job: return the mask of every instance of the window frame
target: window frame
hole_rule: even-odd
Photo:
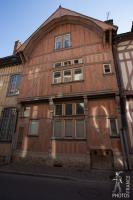
[[[39,119],[30,119],[29,122],[28,134],[26,134],[30,137],[38,137],[39,135]],[[31,121],[32,123],[34,121],[38,122],[38,125],[36,134],[31,134],[30,130],[31,128],[30,129],[31,125]]]
[[[71,47],[71,33],[64,33],[64,34],[56,36],[55,35],[54,42],[54,49],[58,51],[58,50],[67,49]],[[65,37],[68,36],[69,34],[69,46],[67,47],[65,47]],[[56,44],[59,37],[61,41],[61,48],[56,48]]]
[[[111,138],[115,138],[119,137],[118,127],[118,123],[117,118],[113,117],[109,118],[109,132]],[[116,135],[112,135],[111,123],[110,120],[113,120],[111,119],[115,120],[115,124],[117,133]]]
[[[77,103],[81,103],[85,104],[84,103],[83,101],[76,101],[74,102],[70,101],[66,101],[68,102],[64,102],[56,103],[54,109],[54,120],[52,121],[59,121],[61,122],[63,127],[62,126],[62,130],[59,136],[57,138],[55,135],[55,131],[54,133],[55,129],[53,124],[53,134],[52,134],[54,139],[75,139],[79,140],[86,139],[86,131],[85,114],[84,115],[85,111],[85,109],[83,114],[76,114],[76,105]],[[76,130],[77,130],[76,126],[76,122],[77,120],[81,120],[84,121],[84,132],[82,137],[77,137]],[[72,136],[67,136],[66,133],[66,120],[72,120],[72,124],[73,130]],[[66,105],[68,104],[72,104],[72,115],[66,115]],[[55,111],[56,105],[62,105],[62,115],[56,115]]]
[[[85,109],[84,111],[84,113],[78,114],[77,111],[77,104],[83,103],[84,107],[84,110],[85,108],[84,102],[76,102],[75,105],[75,115],[80,116],[80,115],[84,115],[85,114]]]
[[[64,112],[64,108],[63,104],[59,103],[57,104],[55,104],[54,107],[54,116],[58,117],[56,116],[60,117],[63,116]],[[61,115],[56,115],[56,107],[57,105],[61,105],[62,109],[62,111]]]
[[[23,113],[22,112],[22,117],[27,118],[29,118],[31,114],[31,106],[26,105],[26,106],[23,107],[22,111]],[[27,116],[24,115],[24,113],[26,110],[25,109],[26,107],[30,108],[29,111],[29,115]]]
[[[53,84],[58,84],[62,83],[62,71],[54,71],[53,74]],[[60,77],[58,78],[56,78],[54,77],[55,73],[56,73],[59,72],[60,73]],[[60,79],[59,83],[57,80],[57,83],[54,81],[58,79],[60,78]]]
[[[112,68],[111,64],[107,63],[103,64],[103,74],[105,75],[112,74]],[[110,70],[110,72],[106,72],[105,70],[105,66],[108,65]]]
[[[73,68],[73,80],[74,82],[78,81],[82,81],[84,79],[83,76],[83,67],[76,67],[78,68]],[[75,70],[78,70],[76,69],[81,69],[82,75],[82,79],[76,80],[75,79]]]
[[[73,80],[73,76],[72,69],[67,69],[63,70],[63,84],[64,83],[72,82]],[[69,81],[64,81],[64,78],[67,78],[64,76],[64,72],[67,72],[65,71],[70,71],[71,73],[71,77],[70,75],[71,80]]]
[[[20,73],[14,73],[16,74],[11,74],[9,80],[8,85],[7,96],[14,96],[19,95],[19,93],[20,87],[19,89],[20,85],[20,84],[22,77]],[[12,85],[11,84],[12,78],[16,76],[16,77],[19,76],[19,82],[17,83],[16,81],[15,86],[15,91],[17,92],[11,92],[12,89],[11,88]],[[18,80],[17,79],[17,81],[18,81]]]
[[[69,33],[65,33],[67,34],[63,34],[62,38],[63,42],[63,45],[62,45],[64,49],[70,48],[71,46],[71,34]],[[69,46],[67,47],[65,47],[65,37],[68,36],[69,36]]]
[[[86,129],[85,122],[85,118],[79,118],[75,120],[75,137],[79,139],[83,139],[86,138]],[[82,137],[78,137],[77,134],[77,121],[83,121],[84,123],[84,136]]]
[[[62,35],[58,35],[60,36],[56,36],[55,39],[55,50],[59,50],[62,49],[62,43],[63,45],[62,41]],[[61,48],[56,48],[56,43],[58,38],[60,38],[61,40]]]

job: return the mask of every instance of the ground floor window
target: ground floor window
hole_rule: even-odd
[[[0,121],[0,140],[3,141],[11,141],[13,135],[15,131],[16,124],[16,120],[17,116],[16,108],[5,108],[2,112],[1,118]]]
[[[39,120],[30,120],[29,128],[29,132],[28,135],[31,136],[38,136]]]
[[[75,118],[71,119],[63,119],[57,120],[59,119],[54,119],[54,122],[53,127],[54,125],[53,131],[53,135],[54,137],[63,138],[61,137],[66,138],[85,138],[85,120],[83,119],[78,119]]]
[[[111,118],[109,119],[110,123],[110,136],[113,137],[117,137],[118,135],[117,121],[115,118]]]

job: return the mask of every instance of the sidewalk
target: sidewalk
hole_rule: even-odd
[[[13,164],[0,166],[0,173],[6,173],[22,175],[37,176],[53,178],[65,179],[66,180],[81,181],[102,182],[106,182],[111,181],[113,176],[115,175],[114,171],[108,170],[85,170],[81,170],[69,168],[58,167],[54,167],[38,165],[18,163],[11,163]],[[133,172],[128,172],[128,175],[129,173],[132,178],[133,176]]]

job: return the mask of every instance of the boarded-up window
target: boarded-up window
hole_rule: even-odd
[[[74,123],[73,125],[73,120],[65,120],[65,136],[68,137],[72,137],[73,136],[74,128],[73,129],[74,125],[73,127]]]
[[[84,120],[76,120],[76,136],[77,138],[81,138],[85,137],[85,124]]]
[[[30,121],[29,130],[29,134],[27,135],[36,136],[38,135],[39,121],[37,120],[32,120]]]
[[[63,121],[61,120],[55,120],[54,123],[54,137],[61,137],[63,129]]]

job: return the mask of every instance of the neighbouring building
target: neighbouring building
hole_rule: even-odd
[[[118,82],[119,86],[121,101],[121,105],[122,123],[122,129],[123,135],[125,139],[125,143],[127,154],[127,158],[129,161],[130,168],[132,167],[133,169],[133,25],[131,31],[132,32],[127,32],[122,34],[118,34],[114,39],[114,56],[116,60],[116,69]]]
[[[13,140],[15,133],[16,128],[17,112],[17,97],[19,93],[19,88],[21,77],[22,66],[20,57],[17,55],[11,55],[11,56],[0,58],[0,163],[7,162],[6,163],[10,162],[11,157],[13,149]]]
[[[70,165],[87,167],[112,169],[113,167],[118,168],[123,168],[124,162],[123,155],[124,149],[121,143],[120,130],[121,124],[119,94],[113,57],[112,46],[112,37],[117,33],[117,27],[112,24],[95,19],[61,7],[59,7],[18,49],[17,53],[23,55],[24,59],[22,77],[23,77],[18,100],[20,110],[18,118],[16,141],[16,150],[14,155],[14,159],[23,159],[33,161],[37,160],[55,164],[67,166]]]

